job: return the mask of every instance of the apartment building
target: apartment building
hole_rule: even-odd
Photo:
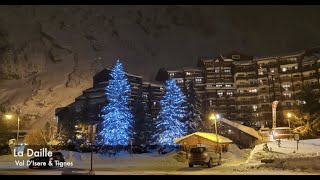
[[[204,102],[204,108],[206,112],[216,112],[228,119],[244,122],[251,120],[258,120],[261,126],[272,127],[272,110],[271,106],[273,101],[279,101],[277,109],[278,125],[287,125],[286,114],[289,112],[294,113],[298,113],[297,108],[298,103],[297,94],[308,84],[315,90],[319,90],[320,65],[320,52],[319,48],[312,48],[312,49],[296,52],[263,57],[255,57],[235,51],[226,54],[222,54],[214,58],[199,58],[196,68],[188,68],[191,69],[196,69],[199,76],[194,80],[202,83],[201,84],[202,101]],[[186,74],[193,74],[186,70],[177,70],[173,69],[169,70],[162,68],[158,72],[156,80],[163,82],[168,79],[176,79],[178,84],[180,83],[181,87],[185,86]]]

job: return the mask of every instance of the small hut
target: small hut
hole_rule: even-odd
[[[227,152],[228,150],[228,145],[232,143],[232,140],[229,139],[223,136],[212,133],[196,132],[197,133],[190,134],[186,136],[179,138],[174,141],[175,144],[177,144],[181,145],[184,150],[184,151],[189,152],[190,147],[200,145],[207,145],[215,148],[216,150],[219,142],[219,145],[222,149],[223,152]],[[218,136],[218,140],[217,142],[217,138]]]

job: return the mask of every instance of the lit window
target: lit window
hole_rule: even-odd
[[[233,92],[227,92],[227,95],[232,96],[233,96]]]
[[[272,69],[271,72],[272,73],[276,72]]]
[[[215,73],[219,73],[220,71],[219,70],[215,70]]]
[[[153,102],[153,103],[154,108],[157,104],[157,102]]]
[[[172,77],[176,74],[174,73],[169,73],[169,76]]]
[[[216,87],[222,87],[222,85],[221,84],[217,84]]]
[[[225,87],[231,87],[231,84],[226,84]]]
[[[258,74],[259,75],[263,75],[265,73],[263,71],[259,71]]]
[[[223,92],[217,92],[217,95],[221,97],[222,95],[223,97]]]
[[[230,73],[232,71],[229,69],[223,71],[227,72],[225,73]]]
[[[256,111],[257,109],[257,105],[253,105],[252,107],[253,111]]]
[[[201,83],[202,81],[202,79],[198,78],[195,79],[196,83]]]
[[[248,91],[251,93],[257,93],[257,89],[253,89]]]
[[[148,95],[147,94],[143,94],[143,98],[147,99],[148,97]]]
[[[191,75],[191,73],[190,72],[186,72],[186,75]]]
[[[183,83],[183,79],[178,79],[177,82],[177,84],[182,84]]]
[[[287,71],[287,68],[282,68],[282,71],[285,72]]]

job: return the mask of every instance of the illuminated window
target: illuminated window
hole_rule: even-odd
[[[183,79],[178,79],[177,82],[178,84],[182,84],[184,82]]]
[[[257,105],[253,105],[252,107],[253,111],[257,111]]]
[[[227,92],[227,95],[232,96],[233,96],[233,92]]]
[[[229,69],[223,71],[227,72],[225,73],[230,73],[232,71]]]
[[[219,73],[221,71],[219,70],[215,70],[215,73]]]
[[[226,84],[225,87],[231,87],[231,84]]]
[[[217,95],[221,97],[222,95],[223,97],[223,92],[217,92]]]
[[[169,73],[169,76],[172,77],[176,74],[174,73]]]
[[[282,68],[282,71],[285,72],[287,71],[287,68]]]
[[[195,79],[196,83],[201,83],[202,81],[202,79],[198,78]]]
[[[191,73],[190,72],[186,72],[186,75],[191,75]]]
[[[271,72],[272,73],[276,72],[272,69]]]
[[[154,108],[157,104],[157,102],[153,102],[153,103]]]
[[[217,84],[216,87],[222,87],[222,85],[221,84]]]

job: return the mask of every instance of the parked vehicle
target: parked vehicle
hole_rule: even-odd
[[[51,157],[35,157],[31,159],[30,160],[31,164],[30,162],[29,168],[32,169],[34,167],[45,168],[49,168],[49,161],[51,161],[54,167],[55,166],[62,166],[57,163],[61,163],[65,162],[64,156],[63,156],[61,152],[53,152]]]
[[[221,156],[212,148],[208,146],[203,146],[199,147],[195,147],[191,148],[190,152],[188,155],[189,167],[193,167],[195,165],[206,165],[210,168],[212,167],[214,163],[217,163],[217,165],[221,165]]]
[[[262,128],[258,131],[262,138],[263,138],[263,142],[269,142],[274,140],[273,137],[272,133],[272,129],[266,128]]]
[[[276,127],[278,128],[274,128],[272,131],[273,139],[277,140],[280,139],[292,139],[293,137],[293,133],[291,128],[287,127]]]

